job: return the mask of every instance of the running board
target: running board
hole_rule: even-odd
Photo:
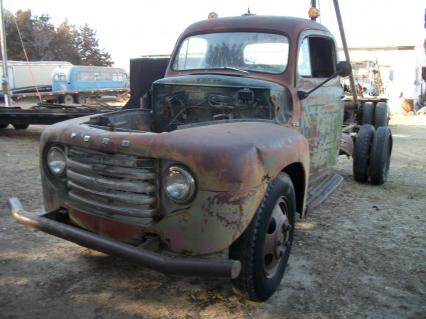
[[[307,212],[310,212],[314,208],[321,204],[341,183],[343,181],[343,177],[338,174],[330,174],[326,175],[317,182],[310,186],[308,190],[307,207]]]

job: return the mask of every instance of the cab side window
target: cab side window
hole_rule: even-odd
[[[299,50],[298,61],[298,74],[303,77],[310,77],[312,76],[310,59],[309,48],[309,38],[308,38],[303,39],[303,40]]]
[[[332,40],[324,37],[306,37],[302,42],[299,50],[298,61],[298,73],[301,77],[324,78],[332,76],[334,74],[336,61],[334,45]]]

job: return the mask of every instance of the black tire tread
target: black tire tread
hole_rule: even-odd
[[[375,108],[374,115],[374,125],[376,129],[379,127],[384,126],[388,126],[389,120],[389,115],[388,106],[387,104],[383,102],[378,102]]]
[[[387,125],[382,127],[379,127],[376,131],[371,148],[369,173],[370,177],[370,182],[375,185],[380,185],[384,183],[387,179],[388,168],[385,172],[383,171],[384,165],[388,165],[388,160],[389,162],[392,150],[392,138],[390,129]]]
[[[371,124],[372,126],[374,119],[374,111],[375,107],[373,103],[369,102],[367,102],[363,104],[362,111],[362,116],[361,125],[367,124]]]
[[[353,165],[353,174],[354,178],[357,182],[364,183],[368,182],[368,173],[370,158],[370,150],[375,131],[373,126],[369,124],[366,124],[361,126],[354,144]]]
[[[252,278],[254,269],[253,264],[254,264],[255,240],[251,241],[249,249],[246,249],[245,245],[249,240],[251,233],[253,233],[253,239],[257,238],[261,215],[265,214],[265,204],[270,195],[270,192],[273,181],[266,191],[260,207],[259,208],[249,227],[233,245],[230,250],[230,259],[244,260],[248,263],[242,267],[241,272],[238,278],[233,280],[232,283],[243,296],[248,299],[256,299],[256,294],[253,282],[249,280],[244,280],[242,279]]]
[[[255,262],[256,240],[259,235],[259,229],[263,220],[263,215],[267,214],[265,207],[271,195],[271,191],[279,179],[289,183],[293,186],[291,179],[287,174],[281,173],[278,177],[274,179],[268,187],[263,198],[262,202],[249,226],[240,237],[240,238],[231,245],[229,253],[230,258],[242,261],[242,267],[241,272],[238,278],[232,280],[232,284],[238,291],[244,297],[253,301],[264,301],[270,296],[261,296],[257,293],[254,281],[253,279],[255,275]],[[293,188],[293,195],[294,193],[294,186]]]

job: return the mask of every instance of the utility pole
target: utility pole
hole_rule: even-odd
[[[347,62],[350,63],[350,60],[348,48],[345,34],[339,5],[338,0],[333,0],[334,5],[340,33],[342,41],[343,49],[345,56]],[[353,100],[356,105],[358,105],[357,91],[356,90],[355,83],[352,71],[349,76],[350,80],[351,90],[352,90]]]
[[[0,18],[1,22],[0,31],[1,42],[2,62],[3,71],[2,78],[2,88],[4,99],[5,106],[7,107],[11,106],[9,92],[8,72],[7,59],[7,46],[6,41],[5,26],[3,16],[3,2],[4,1],[0,0]]]

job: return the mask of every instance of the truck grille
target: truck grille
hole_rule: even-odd
[[[157,213],[157,162],[153,159],[117,154],[111,154],[75,147],[69,147],[67,153],[67,182],[70,205],[76,208],[82,208],[89,212],[130,217],[151,218]]]

